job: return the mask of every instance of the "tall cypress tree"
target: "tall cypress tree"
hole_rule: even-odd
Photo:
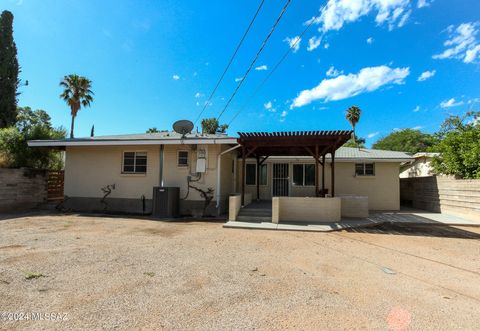
[[[19,67],[17,59],[17,51],[13,36],[13,14],[8,11],[3,11],[0,17],[0,129],[15,124],[17,112],[17,90],[19,83],[18,77],[19,71]]]

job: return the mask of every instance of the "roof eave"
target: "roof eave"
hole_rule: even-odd
[[[188,138],[186,139],[142,139],[134,140],[136,139],[128,140],[94,140],[96,139],[88,140],[34,140],[28,141],[28,147],[57,147],[80,146],[116,146],[147,145],[171,145],[194,144],[236,144],[238,138]]]

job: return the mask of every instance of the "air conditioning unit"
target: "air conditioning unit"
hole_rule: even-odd
[[[153,187],[153,201],[152,216],[158,218],[171,218],[179,216],[180,187]]]

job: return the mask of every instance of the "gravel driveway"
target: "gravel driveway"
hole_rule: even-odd
[[[141,219],[67,215],[40,215],[0,220],[0,311],[2,319],[43,318],[39,321],[0,321],[0,329],[185,329],[376,329],[380,330],[427,329],[434,330],[477,329],[480,325],[480,228],[392,228],[384,227],[353,232],[314,233],[229,229],[223,229],[220,223],[190,222],[167,223]]]

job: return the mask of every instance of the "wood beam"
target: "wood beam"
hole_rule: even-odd
[[[242,164],[241,189],[241,206],[243,207],[245,203],[245,184],[246,160],[246,150],[245,146],[242,146]]]
[[[318,173],[319,167],[319,148],[317,144],[315,147],[315,157],[314,155],[315,161],[315,196],[318,197],[319,195],[319,178],[318,180],[319,171]]]
[[[331,168],[331,196],[334,197],[335,195],[335,150],[332,150],[331,155],[332,159]]]
[[[257,200],[259,200],[259,194],[260,176],[260,158],[257,154],[256,159],[256,190]]]
[[[325,163],[326,165],[325,160],[325,154],[323,154],[322,157],[322,162],[323,160],[322,167],[322,191],[323,197],[325,194]]]

